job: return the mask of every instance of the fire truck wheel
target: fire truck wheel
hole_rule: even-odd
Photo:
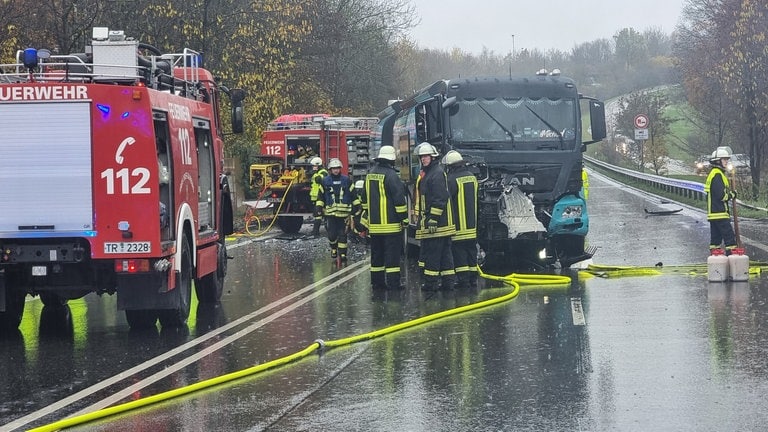
[[[18,292],[6,286],[5,299],[6,312],[0,312],[0,329],[4,329],[9,330],[18,329],[22,319],[24,310],[26,293],[24,292]]]
[[[217,271],[195,280],[195,287],[198,300],[202,303],[215,303],[219,301],[223,292],[224,280],[227,269],[227,254],[225,241],[218,244]]]
[[[180,327],[185,325],[190,312],[192,276],[192,263],[191,252],[188,237],[184,235],[181,242],[181,257],[180,270],[177,276],[176,287],[174,291],[178,297],[178,308],[172,309],[163,309],[159,311],[159,318],[160,322],[163,327]]]
[[[279,227],[284,233],[289,234],[297,233],[301,228],[303,224],[303,216],[278,216],[277,223]]]

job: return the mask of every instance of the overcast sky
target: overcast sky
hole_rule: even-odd
[[[512,51],[513,39],[515,51],[537,48],[545,52],[553,48],[568,52],[577,44],[603,38],[611,39],[616,32],[622,28],[631,27],[641,32],[651,27],[656,27],[669,34],[675,29],[685,0],[527,0],[412,0],[421,22],[411,33],[413,40],[422,48],[450,49],[457,47],[467,52],[480,53],[484,46],[500,55]]]

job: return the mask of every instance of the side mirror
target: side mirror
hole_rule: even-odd
[[[241,89],[232,89],[230,92],[230,96],[232,108],[231,117],[231,122],[232,132],[238,134],[243,133],[244,129],[244,119],[243,102],[246,96],[245,90]]]
[[[590,132],[591,138],[587,140],[584,140],[583,144],[588,144],[600,141],[606,137],[607,133],[606,129],[605,110],[604,103],[596,99],[587,97],[582,97],[582,100],[588,101],[590,121]]]

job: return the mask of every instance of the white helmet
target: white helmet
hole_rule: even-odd
[[[342,168],[343,166],[342,162],[338,159],[336,158],[334,158],[330,160],[328,166],[329,169],[336,168]]]
[[[396,151],[394,147],[390,146],[386,145],[388,146],[382,146],[379,151],[378,156],[376,159],[381,159],[391,161],[395,161],[396,159]]]
[[[364,187],[364,181],[362,180],[357,180],[354,184],[354,188],[359,189],[363,189]]]
[[[316,156],[317,157],[313,157],[310,161],[310,164],[313,166],[322,166],[322,162],[323,163],[321,158]]]
[[[443,159],[443,164],[450,166],[451,165],[462,163],[464,162],[462,155],[458,152],[454,150],[450,150],[452,151],[447,152]]]
[[[722,147],[717,147],[717,149],[712,153],[710,157],[710,161],[717,161],[723,158],[730,158],[732,154],[732,151],[730,147],[726,146],[720,146]]]
[[[439,153],[433,145],[427,142],[423,142],[417,147],[416,152],[418,156],[429,155],[433,157],[438,157]]]

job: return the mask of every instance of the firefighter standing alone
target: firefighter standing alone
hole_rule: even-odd
[[[322,187],[322,180],[329,172],[322,166],[324,161],[319,157],[313,157],[310,161],[312,169],[312,173],[310,181],[310,198],[312,203],[316,203],[318,199],[320,191]],[[319,230],[322,223],[322,213],[318,214],[316,210],[314,215],[312,235],[316,237],[319,236]]]
[[[370,170],[365,179],[364,190],[363,208],[367,210],[367,223],[370,237],[371,251],[371,265],[370,270],[371,284],[374,289],[400,289],[400,260],[402,255],[403,243],[402,230],[408,223],[408,215],[405,189],[394,167],[394,163],[396,159],[396,149],[391,146],[382,146],[376,159],[377,164]]]
[[[352,211],[354,193],[352,182],[348,176],[341,174],[342,164],[339,159],[334,158],[329,161],[328,165],[329,175],[324,176],[316,205],[316,212],[324,215],[327,224],[326,228],[331,250],[331,256],[334,260],[338,257],[342,262],[347,261],[347,220]]]
[[[710,250],[719,249],[724,242],[726,255],[730,255],[731,251],[737,246],[734,231],[730,221],[729,201],[736,199],[736,192],[732,190],[725,172],[726,166],[732,154],[730,147],[723,146],[716,149],[712,154],[710,158],[711,170],[706,180],[705,189],[707,196],[707,218],[710,224]]]
[[[455,150],[451,150],[443,157],[443,163],[446,167],[448,187],[452,209],[454,217],[456,230],[452,238],[452,251],[458,286],[463,287],[477,288],[478,271],[477,262],[477,247],[476,243],[477,233],[478,180],[469,170],[461,154]]]
[[[454,288],[456,278],[451,247],[451,237],[455,231],[446,176],[438,160],[439,154],[433,145],[423,142],[417,147],[416,151],[422,166],[422,170],[416,182],[417,200],[417,209],[419,220],[415,238],[420,241],[420,256],[419,263],[423,270],[424,282],[422,289],[429,291],[440,289],[448,290]]]

